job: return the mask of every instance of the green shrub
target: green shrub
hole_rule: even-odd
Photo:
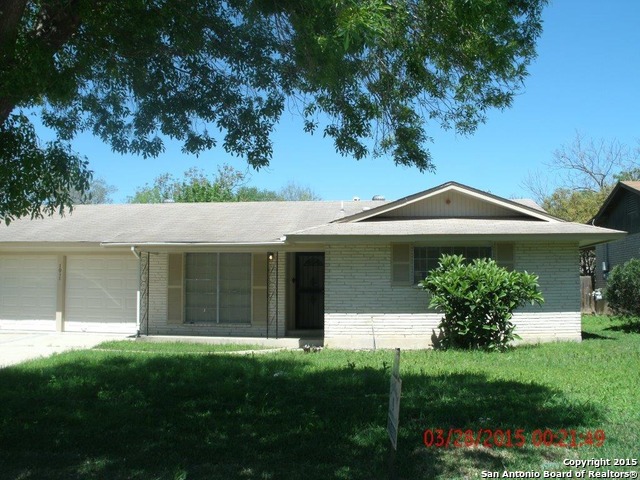
[[[635,258],[626,262],[622,265],[618,265],[613,268],[607,279],[607,287],[605,293],[605,297],[611,310],[618,316],[627,317],[635,317],[635,321],[640,321],[640,259]]]
[[[510,320],[515,309],[529,302],[540,304],[544,301],[539,289],[537,276],[523,272],[510,271],[498,266],[492,259],[478,259],[468,264],[461,255],[444,255],[440,260],[439,267],[431,271],[425,280],[418,284],[432,294],[429,307],[441,310],[444,314],[440,324],[440,348],[452,348],[476,349],[504,351],[514,339],[521,338],[514,333],[515,326]]]

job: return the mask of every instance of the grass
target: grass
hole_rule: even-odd
[[[210,354],[256,350],[260,351],[274,349],[272,347],[255,344],[215,344],[186,342],[136,341],[128,341],[110,341],[104,342],[94,347],[94,350],[104,350],[134,353],[148,352],[152,353],[179,354]]]
[[[31,479],[377,479],[388,478],[386,421],[392,352],[324,351],[314,354],[281,351],[259,356],[205,355],[180,351],[174,354],[163,345],[148,343],[161,353],[99,350],[66,353],[0,370],[0,478]],[[640,441],[640,334],[630,333],[603,317],[584,317],[584,342],[520,347],[507,353],[403,351],[400,367],[403,385],[396,463],[400,479],[455,479],[480,478],[481,471],[525,471],[562,470],[562,459],[636,458]],[[425,448],[422,433],[429,428],[524,430],[528,441],[523,448]],[[604,445],[569,448],[530,445],[531,435],[536,429],[564,429],[581,432],[603,430],[607,436]]]

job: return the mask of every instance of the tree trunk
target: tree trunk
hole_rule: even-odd
[[[36,26],[31,32],[27,32],[28,41],[35,43],[44,56],[53,56],[77,31],[80,24],[79,5],[79,0],[49,0],[41,2],[37,15]],[[0,0],[0,76],[12,69],[19,69],[22,67],[16,64],[16,41],[22,20],[28,0]],[[11,95],[11,90],[0,91],[0,126],[4,123],[15,107],[24,100],[29,100],[41,95],[46,95],[47,91],[33,91],[26,93],[26,98],[20,98]]]
[[[9,52],[13,52],[13,47],[17,36],[18,28],[21,19],[23,15],[27,0],[0,0],[0,54],[4,56]]]
[[[8,66],[12,65],[15,49],[15,44],[20,23],[22,17],[28,0],[0,0],[0,69],[4,69]],[[0,126],[4,123],[15,106],[15,101],[8,97],[4,96],[0,96]]]

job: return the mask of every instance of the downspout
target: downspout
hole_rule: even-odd
[[[141,267],[142,259],[141,261],[141,256],[136,250],[136,246],[131,246],[131,251],[138,260],[138,286],[136,294],[136,337],[140,337],[140,311],[141,293],[140,289],[141,275],[142,274]]]

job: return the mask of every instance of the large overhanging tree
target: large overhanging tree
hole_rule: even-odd
[[[0,0],[0,217],[7,221],[21,215],[51,213],[71,204],[69,192],[86,190],[90,176],[87,162],[73,153],[69,143],[80,131],[91,131],[118,152],[154,156],[164,151],[163,137],[181,140],[185,152],[197,154],[221,144],[227,152],[243,157],[256,169],[268,164],[272,154],[271,134],[285,107],[299,110],[304,120],[304,130],[332,137],[337,152],[359,159],[371,154],[390,155],[396,163],[432,171],[433,163],[426,145],[430,140],[426,127],[430,121],[465,134],[473,132],[489,108],[507,108],[522,85],[541,30],[540,12],[546,0],[7,0]],[[44,124],[56,131],[56,141],[40,143],[27,113],[38,111]]]

